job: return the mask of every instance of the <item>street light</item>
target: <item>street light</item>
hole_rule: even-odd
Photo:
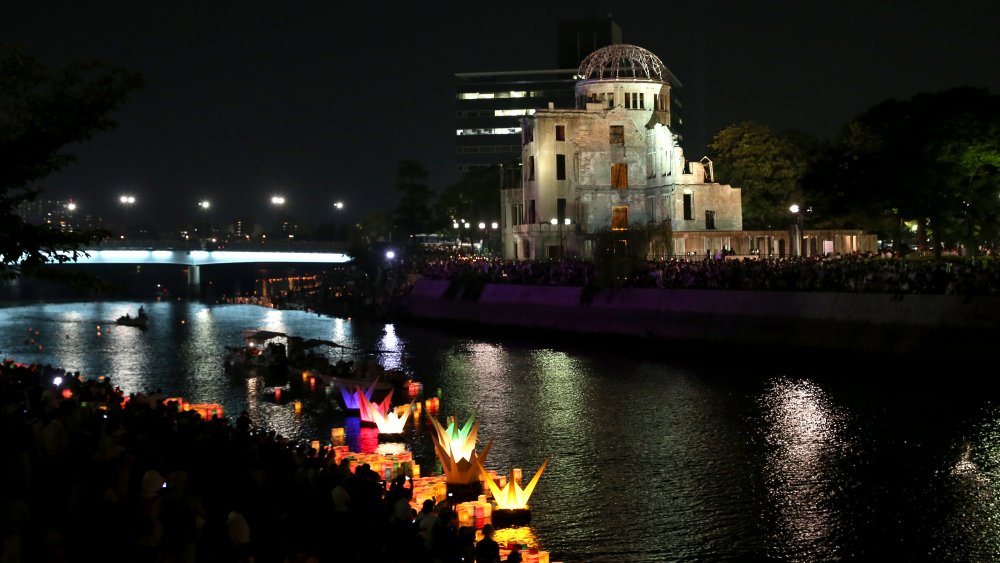
[[[203,200],[198,203],[198,207],[202,210],[204,215],[207,215],[208,211],[211,206],[210,200]],[[199,223],[201,223],[202,230],[207,230],[210,236],[211,227],[206,225],[207,223],[205,217],[201,217]],[[197,231],[197,225],[196,228]]]
[[[135,204],[136,198],[132,195],[127,194],[125,195],[121,195],[119,199],[120,203],[124,206],[125,212],[125,224],[122,231],[127,230],[128,224],[128,216],[130,207]]]
[[[559,254],[560,259],[564,258],[564,244],[563,225],[571,225],[571,219],[567,217],[560,221],[558,218],[554,217],[550,220],[550,224],[554,226],[558,226]],[[494,229],[495,227],[496,223],[494,223]]]
[[[798,204],[792,204],[789,208],[789,210],[792,214],[794,219],[793,226],[793,248],[790,249],[795,257],[801,257],[801,241],[802,237],[801,233],[802,221],[802,216],[800,212],[800,208]]]
[[[332,205],[336,211],[335,216],[333,220],[333,239],[335,242],[338,238],[337,229],[337,225],[338,221],[336,215],[342,213],[344,208],[344,203],[341,201],[337,201]]]

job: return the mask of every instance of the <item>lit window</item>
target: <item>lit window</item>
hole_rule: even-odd
[[[611,188],[624,189],[628,188],[628,167],[627,163],[611,163]]]
[[[493,116],[497,117],[518,116],[529,116],[535,113],[535,109],[507,109],[503,110],[494,110]]]
[[[470,129],[460,129],[456,130],[456,135],[462,136],[463,135],[505,135],[518,134],[522,131],[520,127],[506,127],[502,128],[492,128]]]
[[[628,230],[628,206],[612,206],[611,221],[611,230],[618,231]]]
[[[496,96],[492,93],[485,93],[471,92],[469,93],[460,93],[458,96],[459,99],[466,99],[470,100],[483,99],[492,99]]]

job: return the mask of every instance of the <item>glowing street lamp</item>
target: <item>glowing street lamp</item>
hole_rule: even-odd
[[[793,224],[793,238],[791,251],[795,257],[801,257],[802,253],[801,245],[802,241],[802,215],[800,212],[800,206],[797,204],[792,204],[789,208],[789,210],[792,214],[794,219]]]
[[[127,194],[125,195],[121,195],[119,199],[120,203],[124,206],[125,212],[125,229],[127,229],[129,209],[135,204],[136,198],[132,195]]]
[[[286,200],[283,196],[277,195],[271,197],[271,202],[272,204],[277,206],[281,206],[285,204]]]

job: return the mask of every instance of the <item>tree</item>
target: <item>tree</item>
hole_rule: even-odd
[[[422,162],[415,160],[404,160],[399,163],[396,178],[396,188],[401,194],[401,199],[395,211],[393,219],[398,235],[405,241],[412,235],[426,232],[431,226],[432,221],[431,204],[434,194],[433,190],[425,183],[429,174]]]
[[[829,205],[845,215],[872,222],[883,216],[885,237],[900,242],[903,222],[911,221],[931,237],[934,250],[939,255],[943,245],[961,241],[973,254],[986,239],[995,241],[1000,222],[1000,99],[984,89],[961,87],[934,94],[922,93],[906,101],[885,100],[850,121],[803,184],[811,191],[823,194]]]
[[[803,203],[799,182],[817,151],[818,141],[807,134],[799,131],[792,131],[776,134],[763,125],[747,121],[729,126],[718,132],[709,146],[717,179],[742,189],[743,217],[744,228],[763,229],[786,225],[789,220],[788,208],[793,203]]]
[[[448,230],[454,221],[464,219],[476,224],[482,220],[489,224],[499,218],[500,210],[500,196],[502,167],[497,166],[475,168],[466,172],[458,182],[448,187],[438,198],[435,204],[435,217],[438,228]]]
[[[0,49],[0,279],[9,280],[24,276],[74,281],[85,280],[81,276],[46,267],[50,262],[64,263],[76,261],[83,253],[81,249],[105,236],[104,232],[65,233],[44,225],[27,224],[17,213],[21,203],[33,200],[40,192],[38,182],[53,172],[60,170],[76,159],[64,151],[67,146],[89,140],[95,132],[113,129],[117,124],[111,116],[124,102],[128,96],[142,86],[144,80],[138,73],[109,67],[99,62],[79,62],[51,72],[39,61],[27,55],[19,48],[8,46]]]

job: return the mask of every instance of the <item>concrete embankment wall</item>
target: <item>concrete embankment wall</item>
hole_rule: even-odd
[[[418,280],[409,297],[405,312],[414,319],[478,324],[485,326],[530,329],[576,334],[640,337],[652,340],[750,345],[779,351],[783,348],[829,349],[928,355],[962,352],[966,346],[993,346],[1000,312],[1000,298],[993,296],[906,295],[809,292],[774,292],[629,288],[600,290],[587,294],[583,288],[487,284],[477,296],[469,297],[459,287],[450,289],[448,280]]]

